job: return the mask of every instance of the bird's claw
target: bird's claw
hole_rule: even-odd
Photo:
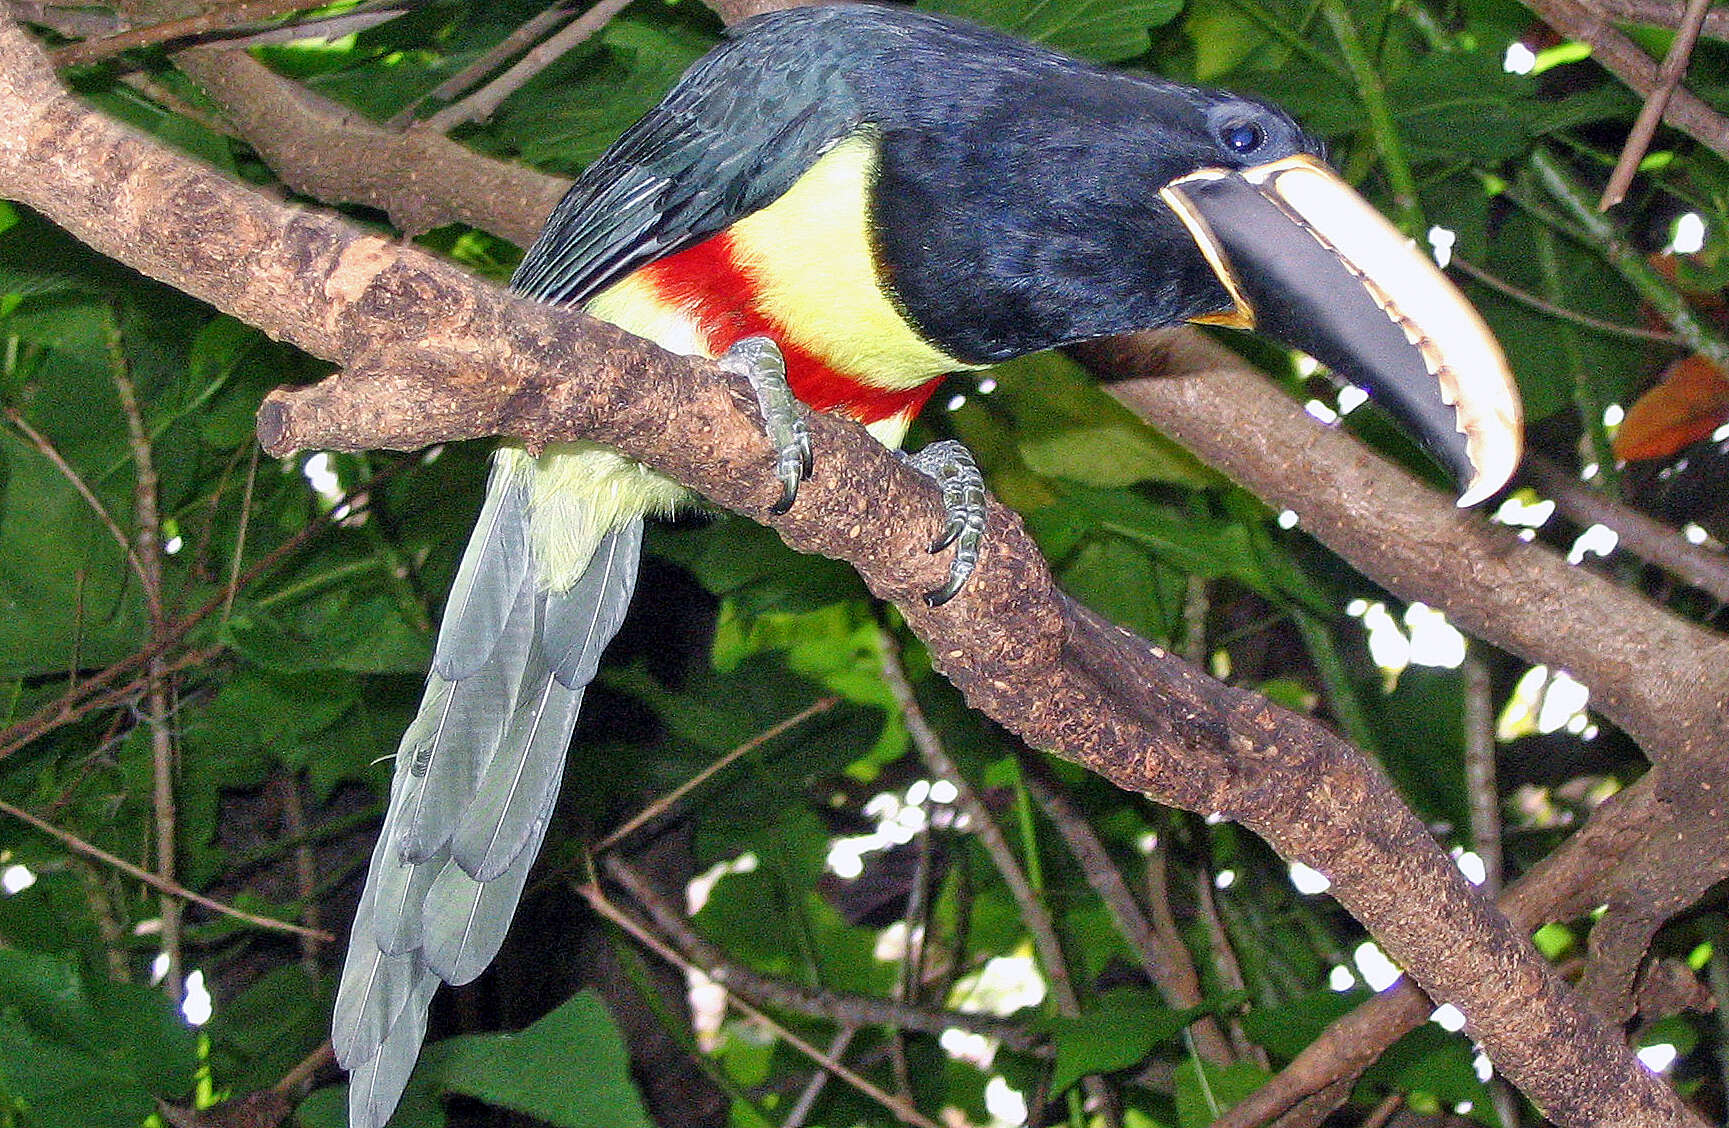
[[[776,451],[776,476],[782,486],[782,495],[769,511],[778,516],[788,511],[796,499],[800,483],[810,477],[813,467],[813,455],[808,427],[799,403],[788,385],[785,360],[778,346],[769,337],[755,336],[737,341],[717,362],[723,369],[747,377],[755,393],[767,436]]]
[[[970,451],[958,441],[946,440],[929,445],[906,459],[910,466],[934,480],[940,489],[947,520],[944,528],[927,550],[933,554],[954,545],[947,583],[923,596],[927,605],[934,607],[949,601],[964,587],[977,565],[986,523],[986,498],[983,477]]]

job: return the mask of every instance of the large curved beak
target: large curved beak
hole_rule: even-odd
[[[1368,392],[1464,485],[1459,506],[1473,505],[1501,490],[1517,466],[1522,450],[1522,411],[1515,383],[1499,346],[1479,315],[1430,260],[1329,169],[1312,157],[1299,155],[1244,170],[1204,169],[1166,184],[1160,195],[1182,220],[1234,300],[1234,308],[1198,320],[1255,329],[1303,351]]]

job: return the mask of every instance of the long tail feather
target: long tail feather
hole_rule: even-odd
[[[550,665],[557,682],[570,689],[585,686],[595,678],[602,650],[617,632],[627,610],[638,573],[644,523],[633,520],[602,538],[583,577],[564,597],[548,601],[544,636],[547,641]]]
[[[566,591],[549,591],[538,577],[529,534],[533,467],[517,456],[496,461],[481,517],[459,569],[419,712],[400,743],[389,806],[356,916],[335,1007],[332,1040],[339,1062],[351,1071],[349,1113],[351,1128],[382,1128],[404,1091],[426,1032],[428,1006],[439,982],[466,983],[486,969],[502,943],[551,818],[572,730],[600,654],[617,630],[633,590],[642,533],[641,517],[628,517],[602,539],[581,578]]]
[[[503,743],[480,778],[478,788],[451,840],[451,854],[464,871],[480,882],[493,881],[507,870],[528,843],[535,819],[561,781],[565,755],[583,697],[583,689],[570,690],[558,684],[549,670],[543,675],[539,693],[519,703]]]
[[[477,671],[491,654],[515,605],[517,593],[532,570],[528,540],[529,480],[514,457],[495,454],[484,505],[462,559],[446,605],[444,621],[434,652],[433,670],[448,681],[461,681]]]
[[[513,705],[535,648],[538,596],[532,578],[525,578],[516,594],[512,612],[504,622],[487,661],[467,679],[447,684],[435,673],[429,677],[428,692],[415,721],[404,736],[399,755],[408,757],[409,778],[401,804],[400,847],[404,860],[417,863],[428,861],[453,835],[480,776],[505,738]],[[442,699],[435,698],[435,687],[440,683],[450,686]]]
[[[371,1124],[381,1125],[389,1119],[405,1090],[425,1036],[430,1002],[439,982],[437,977],[425,968],[419,968],[416,973],[408,998],[392,1020],[385,1038],[372,1057],[352,1068],[350,1079],[350,1128]]]
[[[458,986],[472,981],[489,965],[502,944],[546,830],[557,791],[548,796],[545,810],[532,826],[530,840],[509,868],[495,880],[475,881],[453,862],[445,864],[427,897],[425,931],[429,940],[424,954],[431,968],[446,982]]]

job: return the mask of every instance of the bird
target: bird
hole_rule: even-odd
[[[1196,321],[1251,329],[1309,353],[1382,403],[1465,486],[1461,504],[1480,502],[1504,486],[1520,458],[1520,402],[1506,362],[1485,324],[1426,257],[1324,164],[1321,146],[1280,109],[1254,98],[1097,66],[991,29],[902,7],[839,3],[763,14],[739,25],[577,178],[512,276],[512,290],[536,301],[579,308],[676,353],[716,358],[755,386],[788,506],[812,461],[803,410],[842,415],[894,448],[943,376],[1082,341]],[[670,514],[688,499],[682,487],[602,444],[570,441],[532,453],[506,442],[492,458],[485,499],[446,603],[422,702],[398,749],[385,817],[352,928],[334,1009],[332,1047],[350,1077],[350,1125],[379,1128],[399,1102],[426,1034],[428,1005],[439,985],[471,982],[495,957],[549,825],[583,694],[633,595],[645,518]],[[953,548],[948,583],[929,597],[938,603],[963,590],[983,533],[983,483],[964,448],[942,443],[912,460],[941,484],[950,523],[933,551]]]

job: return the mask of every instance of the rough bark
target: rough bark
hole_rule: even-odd
[[[896,602],[968,701],[1036,745],[1060,751],[1126,787],[1188,809],[1228,814],[1333,879],[1335,893],[1436,998],[1457,1004],[1496,1063],[1560,1124],[1675,1125],[1698,1123],[1669,1089],[1639,1065],[1620,1038],[1582,1006],[1513,927],[1467,882],[1364,758],[1319,725],[1207,677],[1075,606],[1059,593],[1016,518],[993,505],[989,546],[976,580],[949,606],[927,609],[917,597],[940,581],[946,563],[922,550],[940,522],[933,490],[851,425],[818,416],[811,427],[824,458],[793,511],[770,522],[794,547],[850,561],[878,595]],[[16,29],[0,23],[0,193],[36,207],[91,244],[348,369],[313,389],[273,395],[261,415],[262,437],[278,451],[302,444],[354,449],[503,433],[535,440],[600,438],[689,484],[720,504],[761,519],[777,492],[748,392],[705,363],[671,358],[609,327],[511,298],[419,253],[271,203],[104,121],[59,92],[38,53]]]

